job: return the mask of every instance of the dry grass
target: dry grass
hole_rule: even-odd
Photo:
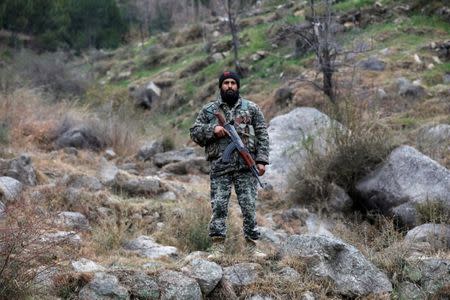
[[[55,230],[56,226],[52,221],[55,217],[39,209],[29,198],[20,198],[16,202],[8,204],[6,212],[6,218],[0,220],[0,242],[1,246],[0,251],[0,299],[22,299],[27,296],[33,294],[39,294],[39,276],[45,274],[50,268],[57,267],[60,260],[64,260],[74,255],[75,249],[69,245],[65,239],[58,241],[47,240],[44,242],[45,233]]]
[[[329,185],[335,183],[351,194],[357,181],[367,174],[386,158],[393,148],[393,143],[388,130],[377,117],[367,111],[365,107],[358,107],[351,100],[343,103],[330,114],[332,119],[338,120],[344,125],[345,130],[338,124],[333,124],[327,138],[330,145],[325,154],[319,154],[313,149],[309,149],[309,155],[304,168],[300,167],[293,175],[290,185],[292,192],[290,196],[291,200],[297,203],[311,204],[318,208],[326,207],[329,195]]]
[[[312,292],[319,299],[341,299],[333,290],[333,286],[332,282],[324,279],[317,278],[310,274],[306,266],[303,262],[296,259],[286,258],[277,265],[274,264],[269,261],[263,264],[263,274],[256,282],[243,288],[239,289],[238,293],[240,297],[246,299],[246,298],[256,294],[268,296],[272,297],[274,299],[300,299],[303,294],[307,292]],[[289,280],[280,276],[277,272],[281,270],[281,268],[286,266],[292,268],[299,273],[300,277],[295,280]]]

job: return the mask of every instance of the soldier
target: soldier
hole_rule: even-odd
[[[213,244],[211,248],[212,253],[208,258],[218,258],[224,253],[224,243],[227,231],[226,224],[231,188],[234,186],[243,217],[243,230],[249,254],[260,257],[266,254],[257,251],[255,241],[259,239],[260,234],[256,228],[256,219],[255,204],[257,196],[257,180],[252,174],[237,151],[233,153],[231,162],[225,163],[221,160],[223,152],[231,140],[223,126],[219,125],[214,113],[218,112],[222,114],[227,122],[234,121],[234,125],[241,138],[255,161],[260,176],[265,173],[265,167],[269,162],[269,139],[263,114],[258,106],[254,103],[241,97],[239,93],[240,83],[240,77],[234,72],[223,72],[219,79],[219,86],[220,94],[217,99],[203,106],[194,124],[190,129],[190,134],[193,141],[205,148],[207,160],[211,162],[210,180],[212,215],[209,226],[209,235],[212,239]]]

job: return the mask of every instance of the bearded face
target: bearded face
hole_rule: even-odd
[[[220,91],[221,97],[224,102],[229,106],[231,107],[235,105],[235,104],[239,98],[239,91],[238,86],[235,80],[231,78],[228,78],[223,81]]]
[[[224,91],[225,90],[221,89],[221,97],[224,102],[229,106],[231,107],[235,105],[235,104],[239,98],[239,90],[234,91],[236,90],[229,89]]]

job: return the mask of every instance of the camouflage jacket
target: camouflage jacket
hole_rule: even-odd
[[[219,124],[214,114],[218,110],[223,114],[227,122],[234,119],[234,125],[242,140],[253,157],[256,163],[265,165],[269,163],[269,138],[266,127],[264,117],[259,107],[254,103],[248,100],[241,98],[238,100],[234,107],[230,108],[222,100],[220,96],[216,100],[205,105],[201,110],[197,117],[196,121],[190,129],[190,133],[192,140],[205,149],[207,160],[211,161],[211,175],[216,175],[225,174],[234,170],[239,170],[246,169],[247,167],[237,151],[234,152],[232,162],[225,164],[220,161],[224,150],[231,141],[230,137],[216,138],[214,135],[214,127]]]

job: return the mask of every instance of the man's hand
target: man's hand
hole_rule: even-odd
[[[265,171],[265,165],[261,164],[257,164],[256,166],[258,170],[259,176],[260,176],[264,175]]]
[[[219,125],[218,125],[214,127],[214,134],[216,137],[221,138],[227,135],[228,134],[225,128]]]

